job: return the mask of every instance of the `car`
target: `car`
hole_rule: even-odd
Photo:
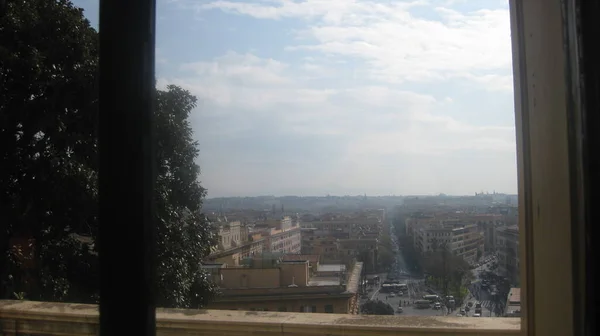
[[[396,310],[397,313],[403,313],[403,308],[402,307],[398,307]]]
[[[442,307],[440,303],[438,302],[434,304],[433,309],[441,309]]]
[[[464,314],[463,314],[459,312],[459,313],[456,314],[457,317],[464,317]]]
[[[388,296],[392,297],[396,297],[396,294],[394,293],[390,293],[390,295]]]
[[[475,317],[481,317],[481,314],[480,313],[476,313],[471,316]]]

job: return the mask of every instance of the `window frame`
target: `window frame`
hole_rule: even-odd
[[[598,70],[591,60],[598,58],[593,49],[593,33],[599,30],[591,22],[599,13],[597,5],[576,0],[510,0],[510,9],[513,53],[513,70],[519,194],[519,218],[521,254],[522,310],[522,335],[570,335],[588,330],[593,321],[591,299],[573,295],[594,289],[589,284],[593,275],[585,269],[591,269],[590,244],[584,237],[595,229],[591,224],[597,215],[592,212],[591,198],[600,178],[592,173],[598,171],[597,154],[593,153],[592,146],[600,142],[588,129],[598,125],[598,118],[593,115],[592,108],[598,108]],[[140,335],[156,335],[154,273],[155,238],[153,219],[152,193],[154,182],[152,139],[152,118],[155,78],[155,0],[100,0],[100,119],[99,140],[100,162],[100,226],[98,244],[100,259],[100,335],[123,335],[122,325],[128,325]],[[559,305],[544,305],[545,299],[558,297]]]
[[[599,83],[598,69],[592,61],[599,56],[591,46],[586,52],[585,46],[594,45],[593,37],[597,36],[598,28],[593,21],[600,12],[598,3],[575,0],[510,0],[513,59],[513,71],[517,143],[517,162],[519,181],[519,209],[520,247],[520,259],[522,315],[521,329],[523,335],[581,335],[595,327],[593,312],[597,309],[590,304],[597,295],[594,291],[590,300],[590,282],[584,281],[590,278],[592,248],[586,237],[592,225],[591,192],[600,179],[590,180],[590,171],[598,172],[598,154],[593,152],[591,144],[600,144],[590,131],[600,125],[592,107],[599,107],[597,100]],[[560,305],[547,305],[549,296]],[[587,61],[587,69],[580,68],[582,60]],[[594,88],[586,94],[582,87]]]

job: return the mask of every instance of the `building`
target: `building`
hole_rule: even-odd
[[[421,224],[418,228],[413,228],[413,234],[415,249],[422,253],[433,251],[443,247],[447,248],[454,254],[461,257],[469,263],[475,263],[483,253],[484,249],[484,237],[476,224],[466,224],[455,220],[450,221],[443,221],[436,223]]]
[[[228,218],[224,217],[225,222],[217,222],[217,230],[218,244],[213,249],[214,252],[221,251],[225,251],[243,245],[248,242],[248,228],[239,221],[226,222]]]
[[[358,293],[362,263],[355,263],[351,269],[347,269],[345,265],[336,264],[330,265],[319,263],[317,258],[309,256],[289,258],[279,254],[272,253],[246,260],[243,266],[220,268],[213,268],[213,277],[221,289],[222,294],[208,305],[208,309],[302,312],[348,314],[357,314],[359,310]]]
[[[520,282],[519,269],[520,269],[519,246],[519,231],[518,226],[509,226],[507,227],[498,227],[496,230],[496,250],[498,257],[498,275],[499,275],[507,279],[512,286],[519,286]]]
[[[283,253],[292,253],[297,254],[301,253],[302,240],[300,228],[289,216],[285,216],[281,220],[273,221],[267,221],[255,225],[253,233],[255,236],[260,235],[264,240],[264,252]]]
[[[337,243],[338,239],[348,239],[348,234],[325,231],[319,230],[315,228],[301,228],[301,253],[303,254],[320,255],[322,262],[335,262],[339,261],[339,252]]]
[[[297,221],[288,216],[284,216],[277,219],[264,219],[253,225],[249,225],[243,224],[239,221],[235,221],[227,222],[227,217],[216,217],[214,221],[217,223],[216,232],[218,239],[218,244],[212,248],[212,251],[206,261],[210,263],[223,263],[232,266],[239,266],[243,260],[266,252],[281,253],[292,253],[297,254],[301,253],[302,242],[300,228]]]
[[[343,240],[338,240],[336,244],[340,262],[348,265],[356,260],[363,262],[363,266],[366,273],[375,273],[378,261],[378,239],[345,239]]]
[[[520,317],[521,307],[520,295],[521,293],[520,288],[511,288],[508,294],[507,299],[505,306],[504,315],[506,317]]]

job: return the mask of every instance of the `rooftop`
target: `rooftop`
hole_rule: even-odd
[[[318,263],[321,256],[317,255],[308,255],[292,254],[288,254],[283,256],[283,260],[286,261],[308,261],[311,263]]]
[[[333,286],[340,285],[341,283],[341,277],[335,277],[315,276],[311,278],[310,278],[308,282],[308,286]]]
[[[346,272],[345,265],[339,264],[319,264],[317,270],[317,272]]]
[[[511,288],[509,292],[509,300],[511,303],[514,302],[521,302],[520,298],[520,294],[521,294],[520,288]]]

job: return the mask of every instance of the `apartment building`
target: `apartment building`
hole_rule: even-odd
[[[362,213],[350,216],[325,218],[324,220],[305,222],[301,224],[301,228],[312,228],[321,231],[334,232],[347,234],[350,239],[367,238],[377,238],[381,231],[382,227],[382,221],[380,217],[383,212],[378,212],[374,214]]]
[[[323,262],[340,262],[339,251],[337,241],[340,239],[349,239],[349,234],[343,232],[318,230],[317,228],[301,228],[301,254],[320,255]]]
[[[521,307],[521,302],[520,298],[521,296],[521,292],[520,288],[511,288],[507,296],[504,312],[504,316],[509,317],[520,317]]]
[[[520,282],[519,270],[520,266],[519,253],[519,231],[518,226],[510,226],[506,227],[498,227],[496,230],[496,250],[498,257],[498,268],[497,273],[507,279],[511,285],[519,286]]]
[[[355,260],[360,260],[363,264],[366,273],[375,273],[378,261],[378,239],[344,239],[336,242],[340,262],[347,264],[351,263]]]
[[[301,249],[302,241],[300,228],[297,221],[293,220],[290,216],[284,216],[278,219],[269,219],[255,224],[252,233],[255,235],[260,235],[264,240],[264,246],[263,250],[266,252],[283,253],[292,253],[297,254],[301,253]]]
[[[371,273],[376,271],[378,252],[378,238],[382,231],[383,225],[380,217],[385,216],[385,210],[373,210],[347,216],[328,216],[325,220],[302,223],[302,253],[320,254],[323,261],[342,263],[348,265],[357,260],[364,262],[365,271]]]
[[[227,222],[227,217],[224,217],[223,221],[219,220],[216,224],[217,224],[217,233],[218,241],[217,245],[213,249],[214,252],[221,251],[225,251],[242,245],[248,242],[248,228],[239,221],[235,221]]]
[[[216,224],[216,232],[218,239],[218,244],[212,248],[212,251],[205,262],[216,263],[222,263],[233,266],[239,266],[243,260],[265,252],[284,253],[290,253],[297,254],[301,253],[302,240],[297,216],[294,220],[291,216],[284,216],[277,218],[264,218],[252,225],[246,225],[238,221],[227,222],[227,217],[223,216],[212,219]]]
[[[217,268],[213,269],[214,278],[221,289],[222,294],[208,305],[208,309],[299,312],[349,314],[358,314],[359,307],[358,294],[362,263],[355,263],[351,269],[347,269],[344,265],[325,265],[317,262],[312,257],[287,259],[277,254],[265,254],[262,256],[253,258],[241,266],[235,267]]]
[[[463,223],[457,220],[447,220],[438,222],[428,223],[424,223],[413,229],[413,233],[415,248],[422,253],[436,250],[445,246],[448,249],[454,254],[462,257],[466,262],[473,263],[483,254],[484,248],[484,237],[476,224],[469,224]]]

